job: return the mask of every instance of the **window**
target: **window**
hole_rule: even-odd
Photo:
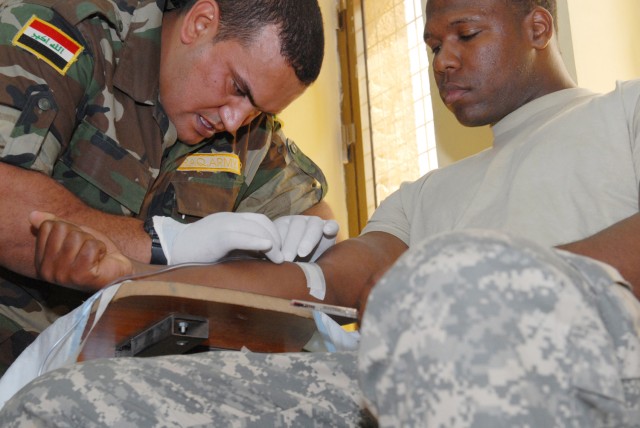
[[[345,16],[341,19],[343,30],[348,32],[350,36],[344,54],[352,68],[347,74],[351,81],[345,81],[345,69],[343,64],[343,86],[357,86],[357,90],[351,92],[352,122],[345,121],[348,135],[351,131],[355,136],[353,143],[356,147],[350,151],[349,162],[362,162],[354,180],[355,190],[347,182],[348,198],[357,195],[359,202],[360,217],[368,217],[379,204],[405,181],[413,181],[438,166],[432,107],[430,94],[428,57],[423,37],[422,0],[356,0],[343,2]],[[356,129],[350,129],[351,122]]]

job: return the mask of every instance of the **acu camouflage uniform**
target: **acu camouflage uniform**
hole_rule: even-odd
[[[247,211],[263,213],[272,218],[302,212],[322,199],[327,190],[325,179],[320,170],[282,132],[274,116],[262,115],[237,132],[236,138],[224,132],[195,146],[189,146],[176,141],[176,131],[158,101],[158,80],[162,13],[174,7],[169,0],[1,0],[0,5],[0,157],[4,162],[50,175],[90,206],[109,213],[146,218],[156,215],[167,215],[188,222],[218,211]],[[43,328],[68,308],[52,311],[54,299],[61,290],[4,272],[5,281],[0,286],[0,373]],[[82,47],[76,58],[57,66],[36,56],[43,43],[35,43],[36,54],[15,41],[18,36],[37,24],[51,26]],[[179,167],[190,163],[186,160],[213,156],[222,159],[231,155],[237,167],[207,170]],[[83,296],[65,290],[79,301]],[[38,18],[36,24],[27,24],[33,16]],[[21,39],[28,45],[34,41]]]
[[[361,346],[358,353],[261,354],[238,352],[217,352],[154,358],[126,358],[95,360],[52,371],[36,379],[7,402],[0,414],[0,425],[8,427],[35,426],[82,427],[221,426],[246,427],[281,426],[372,426],[374,413],[380,427],[531,427],[640,427],[640,306],[616,271],[594,260],[546,248],[499,232],[465,231],[438,235],[419,243],[406,252],[373,289],[363,321]]]

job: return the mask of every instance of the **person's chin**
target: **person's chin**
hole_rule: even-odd
[[[195,145],[210,137],[203,135],[204,131],[200,132],[197,127],[189,126],[187,127],[177,128],[178,140],[187,145]]]
[[[459,123],[464,126],[469,127],[475,127],[487,125],[491,123],[489,118],[486,113],[472,106],[454,105],[456,106],[450,106],[449,109],[454,115]]]
[[[182,134],[178,133],[178,140],[184,144],[192,146],[197,144],[203,141],[206,138],[201,135],[197,133],[188,133]]]

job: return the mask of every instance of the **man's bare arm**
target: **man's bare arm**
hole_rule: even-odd
[[[324,302],[331,304],[356,308],[363,312],[371,288],[407,248],[406,244],[392,235],[381,232],[371,232],[356,238],[349,239],[337,244],[325,252],[317,262],[322,268],[327,286],[327,291]],[[292,263],[275,264],[260,260],[233,261],[211,266],[187,267],[156,275],[154,279],[192,283],[251,292],[282,298],[293,299],[315,300],[309,294],[303,272],[299,267]]]
[[[0,192],[2,199],[0,206],[0,238],[0,265],[27,276],[35,276],[34,258],[35,238],[27,217],[31,211],[38,210],[50,212],[77,224],[89,225],[94,229],[107,234],[118,246],[124,254],[136,260],[148,262],[150,258],[150,239],[143,230],[141,222],[137,219],[107,214],[89,207],[57,182],[42,173],[27,170],[0,162]]]
[[[621,273],[623,277],[633,285],[635,296],[640,299],[640,212],[613,225],[591,236],[579,241],[559,246],[558,248],[589,257],[606,263],[614,267]]]

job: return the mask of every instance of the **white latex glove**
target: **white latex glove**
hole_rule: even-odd
[[[212,214],[193,223],[183,224],[169,217],[153,216],[154,227],[157,233],[169,265],[190,262],[213,262],[219,260],[232,250],[262,251],[273,263],[282,263],[284,259],[281,249],[281,241],[279,233],[272,221],[264,214],[221,212]]]
[[[333,220],[324,220],[316,216],[291,215],[280,217],[274,221],[281,238],[282,244],[282,251],[285,261],[292,261],[298,257],[304,258],[310,256],[310,261],[314,261],[327,249],[335,244],[337,235],[339,230],[339,226],[337,222]]]

